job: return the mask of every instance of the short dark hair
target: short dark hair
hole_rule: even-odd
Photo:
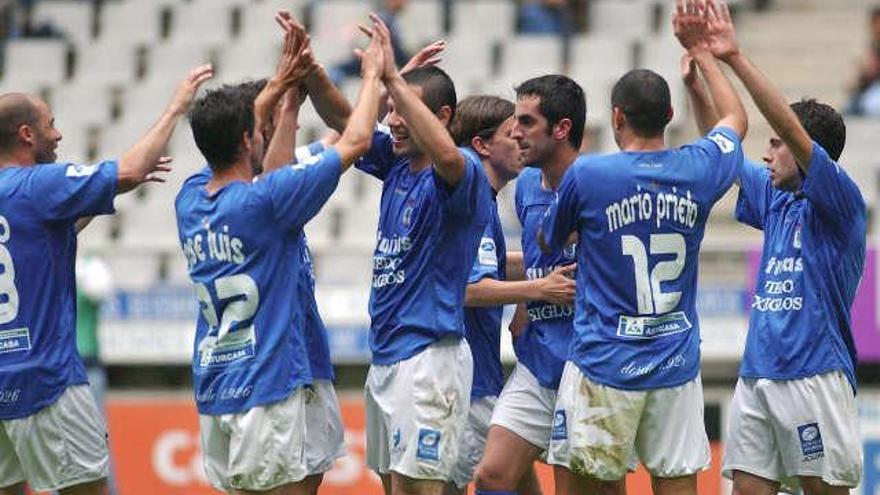
[[[819,144],[829,155],[834,161],[838,160],[843,151],[846,139],[846,127],[842,116],[829,105],[818,102],[814,99],[803,99],[790,105],[792,109],[812,140]]]
[[[0,96],[0,152],[6,153],[11,151],[18,146],[18,134],[19,128],[23,125],[36,126],[39,117],[39,113],[37,107],[29,96],[22,93],[9,93],[4,95]]]
[[[874,19],[880,18],[880,5],[875,5],[871,10],[871,14],[870,16],[871,20],[876,20]]]
[[[515,105],[508,100],[495,96],[487,95],[469,96],[458,103],[455,117],[450,130],[454,140],[458,146],[470,146],[473,138],[478,136],[484,139],[488,139],[492,137],[503,122],[512,116],[515,110]]]
[[[265,87],[268,81],[265,77],[257,80],[247,80],[242,82],[237,85],[238,90],[242,92],[242,95],[247,101],[254,102],[259,94]]]
[[[580,149],[585,127],[587,107],[585,93],[579,84],[570,78],[563,75],[550,74],[530,79],[514,88],[518,99],[529,97],[536,97],[540,98],[539,111],[551,127],[566,118],[572,121],[572,128],[567,139],[573,148]]]
[[[189,116],[193,136],[197,146],[214,171],[226,168],[236,161],[241,152],[241,140],[244,133],[252,137],[254,129],[253,100],[248,100],[238,87],[225,85],[217,89],[210,90],[195,102]]]
[[[617,81],[612,90],[611,99],[611,105],[620,109],[625,116],[629,126],[638,137],[655,137],[663,133],[670,120],[671,99],[669,86],[663,77],[649,69],[636,69],[628,72]]]
[[[418,86],[422,88],[422,100],[425,104],[432,112],[436,113],[444,106],[449,106],[451,112],[450,119],[454,118],[456,109],[457,99],[456,91],[454,83],[447,73],[438,67],[434,66],[428,66],[415,69],[404,74],[403,77],[408,84]]]

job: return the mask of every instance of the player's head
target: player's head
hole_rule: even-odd
[[[523,160],[526,166],[540,166],[555,153],[558,147],[568,147],[579,151],[583,138],[586,116],[586,101],[584,91],[574,80],[562,75],[545,75],[525,81],[515,88],[517,99],[516,103],[514,137],[518,142],[523,155]]]
[[[877,44],[880,44],[880,4],[871,10],[870,23],[872,39],[875,44],[875,49],[878,49]]]
[[[207,92],[195,102],[190,113],[190,122],[194,139],[199,149],[214,171],[224,170],[245,159],[254,174],[260,173],[264,149],[263,136],[258,132],[254,132],[253,100],[248,99],[237,86],[224,86]]]
[[[450,129],[456,144],[463,147],[469,146],[480,156],[481,160],[488,163],[494,173],[505,182],[515,179],[522,170],[522,161],[518,143],[512,136],[515,106],[512,102],[496,96],[483,95],[466,97],[457,106],[455,118]]]
[[[654,138],[662,136],[673,115],[670,92],[667,82],[659,75],[652,71],[645,69],[637,69],[628,72],[617,81],[612,90],[611,98],[612,112],[612,126],[616,142],[621,145],[621,137],[626,133],[630,133],[640,138]]]
[[[41,99],[33,96],[20,93],[8,93],[0,97],[0,155],[11,157],[27,162],[18,165],[29,165],[43,163],[52,163],[56,161],[56,150],[58,143],[62,138],[61,133],[54,127],[54,118],[47,104]]]
[[[403,75],[404,79],[413,90],[442,123],[448,128],[453,119],[457,102],[456,90],[453,81],[442,69],[433,66],[415,69]],[[390,96],[388,100],[389,110],[387,123],[391,130],[393,151],[397,156],[413,156],[420,155],[421,151],[411,137],[407,128],[407,124],[400,114],[396,112]]]
[[[842,117],[838,112],[828,105],[818,102],[814,99],[805,99],[789,105],[812,140],[819,144],[828,154],[832,160],[837,161],[843,151],[846,138],[846,128]],[[801,175],[794,157],[787,145],[777,136],[773,136],[770,140],[764,159],[770,171],[773,186],[782,190],[795,191],[799,188],[802,181]]]

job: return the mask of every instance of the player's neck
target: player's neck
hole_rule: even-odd
[[[568,167],[574,162],[578,155],[578,150],[570,146],[558,146],[556,150],[541,166],[542,187],[553,190],[557,189]]]
[[[219,170],[212,171],[212,178],[205,187],[209,194],[213,194],[232,182],[239,181],[249,183],[253,181],[253,172],[246,160],[242,160],[229,167]]]
[[[420,153],[409,156],[410,170],[415,173],[424,170],[432,165],[430,158],[424,153]]]
[[[630,152],[643,152],[660,151],[666,149],[665,139],[662,134],[656,137],[641,137],[631,133],[625,133],[620,140],[620,147],[621,151]]]
[[[487,159],[482,159],[481,161],[488,182],[493,190],[497,193],[499,192],[508,184],[509,180],[505,178],[494,169]]]
[[[0,154],[0,168],[35,165],[36,163],[33,155],[23,150],[15,150],[5,154]]]

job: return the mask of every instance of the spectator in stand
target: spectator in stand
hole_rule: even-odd
[[[571,8],[569,0],[525,0],[520,7],[519,18],[519,32],[523,34],[568,34],[571,30]]]
[[[872,9],[870,16],[870,26],[871,36],[869,50],[860,64],[856,81],[852,89],[852,94],[845,113],[852,115],[864,115],[880,117],[880,4]]]
[[[397,15],[407,6],[409,0],[379,0],[377,14],[387,26],[390,32],[391,40],[395,64],[399,67],[404,66],[410,60],[410,55],[403,49],[403,43],[399,27],[396,20]],[[330,69],[329,75],[334,83],[338,85],[344,77],[360,77],[361,63],[358,58],[353,57],[348,60]]]

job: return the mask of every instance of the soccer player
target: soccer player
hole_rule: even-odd
[[[569,468],[571,474],[569,493],[624,493],[623,484],[613,485],[623,479],[634,455],[651,473],[654,494],[696,494],[696,473],[710,465],[710,451],[703,420],[703,400],[700,376],[700,331],[695,306],[698,253],[710,209],[732,184],[742,162],[741,139],[748,125],[742,104],[703,40],[695,2],[688,1],[687,10],[679,3],[675,24],[676,35],[703,72],[720,117],[716,127],[704,138],[677,149],[666,149],[663,132],[672,116],[669,88],[660,76],[648,70],[630,71],[617,82],[612,91],[612,125],[621,153],[580,157],[565,175],[557,191],[557,201],[548,212],[539,235],[551,250],[565,245],[573,232],[578,233],[578,262],[575,334],[559,390],[549,462]]]
[[[61,138],[47,103],[31,95],[11,93],[0,96],[0,262],[4,267],[0,279],[3,294],[0,306],[0,495],[22,495],[26,481],[33,490],[99,494],[106,493],[109,463],[106,426],[88,386],[84,365],[75,348],[75,277],[76,233],[74,225],[80,217],[113,213],[113,197],[147,182],[164,180],[156,173],[169,171],[168,160],[159,158],[181,116],[186,112],[200,84],[213,75],[210,65],[197,68],[182,81],[158,122],[119,159],[92,165],[57,164],[55,150]]]
[[[197,102],[190,116],[195,141],[213,171],[206,185],[200,176],[185,183],[176,202],[180,239],[202,309],[198,320],[193,369],[206,472],[213,486],[234,493],[263,492],[281,488],[287,493],[308,493],[309,487],[302,481],[308,472],[304,421],[306,393],[302,388],[312,381],[302,326],[302,313],[295,308],[302,259],[296,241],[304,223],[314,216],[333,191],[341,174],[368,149],[376,116],[384,54],[380,44],[385,33],[378,32],[363,56],[363,83],[359,100],[339,141],[322,154],[300,164],[282,167],[251,182],[263,162],[263,128],[284,92],[299,83],[310,70],[302,51],[304,35],[286,23],[285,45],[277,71],[258,97],[251,114],[249,101],[235,88],[224,87],[208,93]]]
[[[707,42],[713,54],[733,69],[774,131],[761,165],[745,161],[739,175],[740,189],[735,218],[764,232],[762,263],[758,274],[743,359],[729,415],[722,473],[732,478],[735,495],[757,495],[802,489],[808,495],[845,494],[859,483],[862,469],[862,451],[855,400],[855,373],[856,353],[850,324],[850,309],[865,266],[866,207],[857,186],[837,161],[845,145],[845,125],[840,115],[827,105],[806,99],[789,105],[775,87],[740,50],[726,5],[709,2]]]
[[[382,78],[389,94],[389,132],[383,129],[374,134],[370,151],[356,164],[359,169],[383,181],[377,244],[374,256],[370,304],[372,361],[366,383],[367,465],[380,474],[386,494],[440,494],[446,481],[450,481],[458,457],[459,437],[466,425],[472,376],[472,357],[463,330],[463,302],[468,277],[491,210],[491,195],[479,159],[455,146],[447,128],[454,114],[456,100],[455,88],[450,78],[438,67],[423,67],[401,75],[392,61],[390,44],[384,40],[386,59]],[[372,17],[382,32],[388,33],[378,18]]]
[[[508,255],[496,204],[493,200],[490,219],[482,238],[478,255],[471,272],[465,298],[465,334],[474,358],[474,368],[468,424],[462,436],[458,462],[451,483],[447,485],[446,493],[463,493],[482,455],[494,406],[504,382],[503,371],[500,359],[500,336],[503,305],[536,300],[557,300],[565,304],[572,304],[574,294],[574,281],[560,273],[533,280],[523,281],[522,253],[512,253],[512,263],[508,265]],[[477,156],[481,162],[494,198],[508,183],[519,175],[523,167],[518,143],[513,137],[515,104],[495,96],[473,96],[465,99],[458,104],[452,127],[453,137],[458,145]],[[530,469],[519,486],[520,493],[534,493],[537,489],[537,477]]]
[[[528,323],[522,334],[514,338],[514,347],[518,360],[516,367],[506,383],[493,413],[483,458],[477,468],[475,477],[478,493],[512,493],[534,462],[549,447],[556,394],[572,331],[573,308],[567,298],[544,298],[532,299],[527,305]],[[526,279],[536,280],[554,272],[570,276],[574,273],[574,246],[549,254],[542,253],[536,241],[536,232],[545,211],[553,201],[554,191],[566,170],[576,159],[581,145],[586,116],[586,102],[583,90],[574,80],[560,75],[547,75],[528,80],[516,88],[517,97],[513,138],[518,142],[526,169],[518,178],[515,198],[517,214],[523,226],[522,242]],[[557,484],[563,483],[564,472],[557,470]]]

